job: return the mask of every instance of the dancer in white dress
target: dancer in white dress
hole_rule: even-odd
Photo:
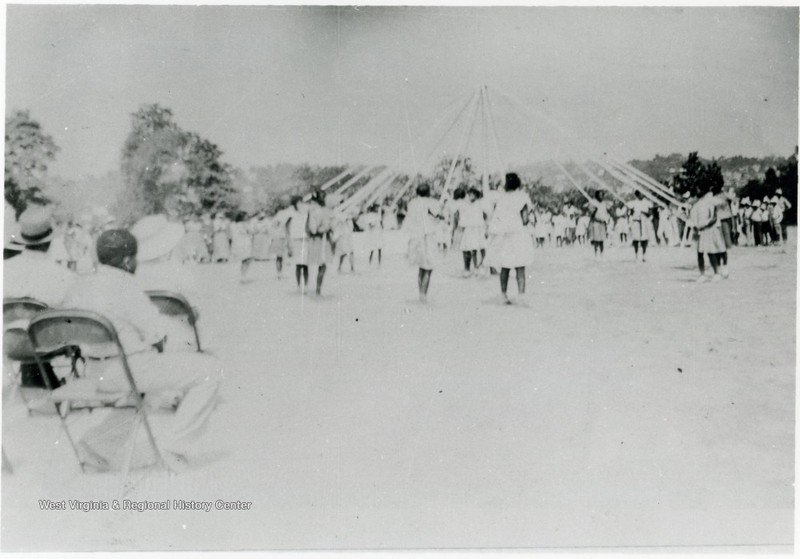
[[[494,258],[500,268],[500,285],[504,303],[511,304],[507,291],[510,269],[515,268],[519,296],[524,296],[526,280],[525,267],[531,265],[533,261],[533,247],[526,229],[531,203],[527,194],[521,190],[521,181],[516,173],[507,173],[505,183],[505,192],[498,198],[489,231],[494,235],[494,242],[488,249],[495,254]]]

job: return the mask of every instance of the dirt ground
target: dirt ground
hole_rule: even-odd
[[[28,415],[11,386],[4,390],[3,447],[14,469],[2,476],[2,547],[4,551],[288,549],[364,549],[475,548],[735,550],[790,552],[793,547],[795,386],[796,247],[731,250],[731,280],[698,285],[694,249],[653,247],[645,264],[634,262],[631,247],[611,247],[602,262],[595,262],[588,247],[538,249],[528,280],[527,307],[500,305],[497,277],[457,278],[458,257],[433,274],[430,309],[416,303],[416,273],[401,256],[402,236],[388,233],[383,267],[367,269],[365,255],[357,255],[357,275],[329,272],[322,301],[299,296],[290,277],[277,281],[272,262],[255,264],[250,284],[240,285],[235,265],[203,265],[189,270],[208,348],[225,361],[224,395],[205,440],[186,472],[172,478],[151,470],[133,472],[134,486],[126,490],[119,473],[81,473],[54,415]],[[170,511],[42,511],[38,500],[247,501],[251,510]]]

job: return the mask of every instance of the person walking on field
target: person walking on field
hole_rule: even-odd
[[[714,273],[712,281],[719,281],[721,278],[719,272],[721,268],[722,277],[728,277],[727,266],[721,267],[722,254],[727,256],[725,242],[723,237],[721,225],[717,216],[717,201],[711,188],[705,187],[705,191],[693,207],[690,213],[690,222],[697,230],[697,258],[700,275],[697,281],[701,282],[708,281],[705,272],[704,255],[708,255]]]
[[[315,292],[317,297],[321,297],[321,290],[328,262],[333,258],[333,248],[330,239],[333,227],[333,210],[325,205],[325,192],[317,189],[313,194],[306,223],[308,238],[307,244],[308,246],[307,267],[317,267],[316,288]]]
[[[516,173],[507,173],[505,179],[505,192],[499,196],[497,202],[490,226],[490,232],[493,236],[493,243],[488,250],[494,253],[492,260],[500,267],[500,286],[504,304],[513,304],[507,294],[508,281],[511,267],[515,269],[518,292],[521,298],[525,294],[526,280],[525,267],[532,264],[534,255],[533,248],[527,228],[531,203],[527,194],[521,190],[521,181]]]
[[[634,200],[627,204],[631,210],[631,237],[634,248],[636,261],[639,261],[639,248],[641,247],[642,256],[640,261],[645,262],[648,242],[653,228],[652,224],[650,220],[653,210],[651,202],[644,199],[641,191],[636,191]]]
[[[594,254],[595,258],[602,258],[604,250],[604,244],[607,234],[607,228],[611,218],[609,213],[608,204],[603,198],[603,190],[596,191],[594,200],[590,200],[590,214],[589,237],[594,249]]]
[[[459,205],[454,215],[454,229],[462,228],[460,247],[464,261],[464,273],[465,277],[473,273],[478,273],[478,269],[481,263],[479,259],[479,252],[483,244],[485,227],[484,215],[481,206],[478,201],[479,191],[473,187],[468,190],[469,200]],[[469,268],[472,263],[472,272]]]
[[[417,196],[408,203],[406,216],[403,222],[403,231],[409,236],[408,247],[408,259],[410,264],[418,267],[418,289],[420,302],[427,303],[427,295],[433,270],[440,264],[442,257],[442,252],[439,245],[439,222],[444,219],[440,212],[438,202],[430,197],[431,191],[429,184],[423,183],[416,188]]]
[[[286,231],[288,242],[287,250],[289,259],[293,259],[295,266],[295,273],[298,289],[301,294],[305,292],[309,279],[308,256],[308,236],[306,224],[308,217],[308,209],[302,201],[302,196],[296,195],[291,198],[291,207],[292,211],[288,215],[286,223]]]

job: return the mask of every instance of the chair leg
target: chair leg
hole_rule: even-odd
[[[61,424],[80,466],[82,473],[86,473],[85,464],[81,457],[77,447],[68,428],[65,415],[69,413],[69,403],[65,402],[66,405],[62,408],[59,404],[55,404],[56,408]]]
[[[138,436],[138,431],[141,424],[143,416],[138,412],[135,417],[132,432],[127,446],[126,453],[123,465],[122,476],[122,484],[121,493],[123,499],[127,493],[127,484],[130,476],[131,466]]]
[[[157,445],[144,409],[144,403],[140,398],[138,413],[141,414],[141,421],[144,426],[151,446],[156,456],[157,464],[165,468],[166,470],[171,471],[164,460]]]
[[[7,456],[3,446],[2,451],[2,471],[13,475],[13,468],[11,463]]]

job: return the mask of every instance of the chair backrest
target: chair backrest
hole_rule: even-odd
[[[192,328],[194,333],[196,348],[198,352],[202,351],[199,334],[197,326],[197,317],[194,310],[188,300],[181,294],[174,292],[162,290],[148,290],[146,293],[150,299],[158,308],[161,314],[172,317],[184,318]]]
[[[68,346],[76,346],[98,344],[109,344],[115,346],[118,356],[121,361],[128,381],[133,393],[138,393],[128,362],[124,349],[120,342],[115,328],[111,322],[102,315],[89,311],[73,309],[65,310],[50,310],[44,311],[32,317],[28,329],[28,335],[37,355],[49,353]],[[37,358],[40,368],[42,368],[42,362]]]
[[[3,300],[3,317],[4,325],[19,319],[27,319],[43,311],[49,309],[47,305],[33,298],[23,297],[25,298],[8,298]]]
[[[47,309],[47,305],[33,298],[23,297],[25,298],[8,298],[3,300],[3,349],[5,356],[13,361],[32,363],[36,360],[26,330],[22,328],[8,328],[9,324],[22,319],[29,319],[35,315]]]
[[[150,299],[159,309],[162,314],[170,316],[185,316],[190,324],[194,324],[196,320],[195,313],[187,299],[179,293],[161,290],[148,290],[146,293]]]
[[[66,346],[78,346],[84,344],[115,344],[119,352],[125,354],[119,342],[115,328],[109,320],[94,312],[72,309],[68,310],[52,310],[44,311],[32,317],[28,329],[28,333],[32,343],[39,353],[44,353],[56,350]]]

